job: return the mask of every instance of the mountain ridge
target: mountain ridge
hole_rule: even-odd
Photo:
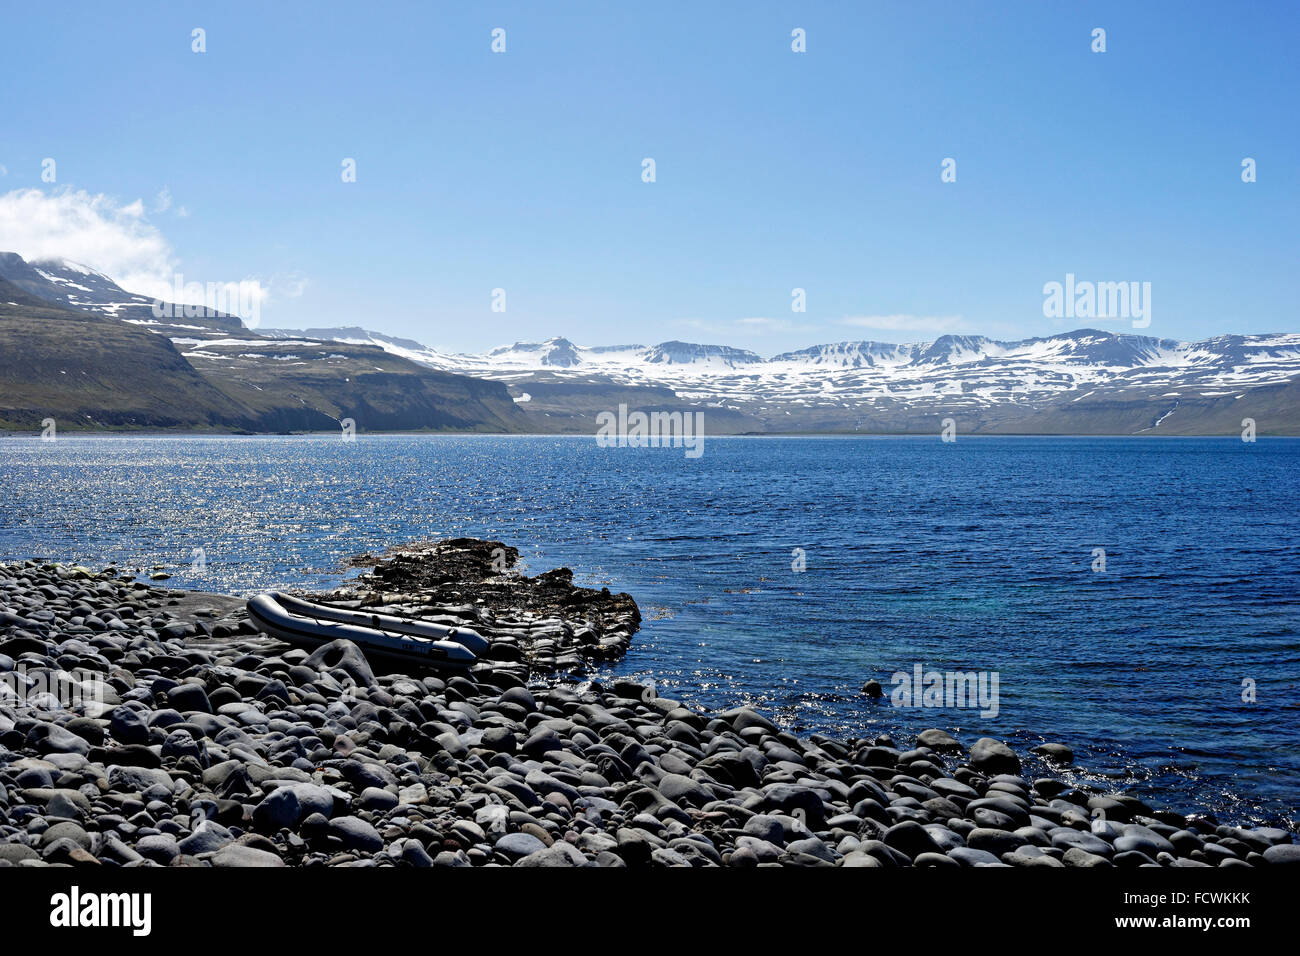
[[[28,262],[15,253],[0,253],[0,429],[32,429],[52,417],[60,430],[330,431],[351,418],[358,431],[405,430],[518,432],[531,430],[531,421],[502,384],[413,362],[368,343],[348,344],[305,338],[272,339],[245,328],[237,316],[205,310],[199,315],[154,308],[154,299],[127,292],[102,273],[65,259]]]
[[[561,428],[586,431],[600,386],[627,399],[638,388],[653,389],[645,401],[660,408],[666,388],[683,408],[701,407],[727,413],[732,428],[744,431],[931,431],[943,417],[964,417],[971,430],[1004,433],[1031,429],[1036,421],[1079,434],[1116,433],[1196,434],[1201,427],[1215,434],[1232,432],[1226,405],[1264,396],[1261,430],[1300,435],[1300,333],[1226,334],[1196,342],[1085,328],[1016,340],[1000,340],[978,335],[943,335],[931,341],[896,344],[865,340],[824,343],[764,358],[746,349],[672,341],[650,346],[580,346],[563,337],[502,346],[477,354],[447,352],[364,329],[351,329],[349,341],[364,340],[432,367],[505,382],[518,400],[553,420],[573,418]]]
[[[179,328],[228,332],[238,332],[245,327],[238,316],[206,309],[199,315],[186,316],[184,307],[128,292],[107,276],[89,267],[65,258],[51,258],[28,261],[13,252],[0,252],[0,279],[5,279],[32,295],[57,305],[80,311],[92,312],[148,328]],[[155,314],[155,303],[169,317],[176,316],[169,321]]]
[[[151,345],[142,352],[153,356],[138,385],[181,374],[173,391],[199,401],[201,427],[265,430],[322,430],[349,416],[363,429],[595,433],[597,416],[624,403],[651,411],[707,411],[713,433],[933,433],[951,418],[962,432],[1000,434],[1232,434],[1253,418],[1260,434],[1300,434],[1300,333],[1226,334],[1195,342],[1087,328],[1012,341],[965,333],[900,344],[863,340],[823,343],[766,357],[743,348],[672,340],[652,345],[578,345],[563,337],[500,346],[478,354],[448,352],[363,327],[250,330],[234,315],[156,316],[152,300],[127,292],[102,273],[65,259],[27,262],[13,253],[0,253],[0,295],[7,347],[41,350],[89,325],[63,330],[44,324],[79,315],[162,337],[205,385],[199,386]],[[38,391],[48,399],[45,409],[109,427],[141,427],[157,423],[125,394],[129,381],[112,388],[113,367],[95,368],[85,355],[76,382],[98,382],[93,393],[108,401],[101,422],[66,377],[68,405],[11,361],[9,383],[0,382],[0,419],[28,422],[40,409],[28,399]],[[122,333],[94,325],[93,333],[124,368]],[[226,410],[205,390],[210,385],[230,403]],[[177,412],[166,421],[179,427],[186,416]],[[168,394],[154,382],[152,395]]]

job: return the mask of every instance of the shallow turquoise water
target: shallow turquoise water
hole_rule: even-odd
[[[8,439],[0,443],[0,558],[40,557],[127,566],[167,565],[175,586],[244,592],[276,586],[331,586],[348,555],[414,539],[464,535],[499,538],[519,546],[533,572],[568,564],[583,582],[632,592],[648,619],[617,672],[655,679],[661,692],[712,705],[756,703],[802,732],[907,734],[932,726],[1021,740],[1059,739],[1074,746],[1087,776],[1117,778],[1182,808],[1206,807],[1237,819],[1293,821],[1300,803],[1300,440],[969,438],[950,444],[919,438],[708,439],[703,457],[688,460],[680,449],[598,448],[590,438],[361,436],[354,444],[324,437]],[[863,681],[911,671],[916,662],[928,670],[998,672],[998,715],[986,718],[970,708],[897,708],[859,693]],[[1094,548],[1106,549],[1106,572],[1093,572]],[[795,547],[806,551],[806,571],[790,569]],[[1246,679],[1255,681],[1256,703],[1241,701]],[[205,572],[190,567],[196,547],[207,555]]]

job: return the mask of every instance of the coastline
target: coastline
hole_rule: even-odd
[[[1300,847],[1285,829],[1234,827],[1204,815],[1185,815],[1051,775],[1024,777],[1028,758],[989,738],[961,741],[935,727],[913,739],[796,737],[752,709],[700,712],[631,681],[574,683],[584,664],[626,652],[640,618],[631,597],[575,588],[560,568],[529,579],[513,573],[514,550],[500,543],[459,539],[358,558],[372,570],[330,597],[403,610],[456,609],[487,629],[515,633],[515,642],[462,676],[379,674],[352,644],[308,651],[258,635],[235,598],[158,588],[117,573],[33,562],[0,566],[0,670],[63,688],[74,679],[94,704],[86,713],[21,706],[0,691],[0,865],[180,865],[863,866],[1232,867],[1300,862]],[[1067,761],[1069,747],[1054,745],[1043,756]]]

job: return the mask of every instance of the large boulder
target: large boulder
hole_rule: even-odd
[[[1021,768],[1021,763],[1019,758],[1009,746],[992,738],[985,737],[977,740],[970,750],[969,762],[972,768],[986,775],[1007,774],[1019,775]]]
[[[938,753],[961,753],[964,749],[960,742],[947,732],[940,729],[930,729],[922,732],[918,735],[916,743],[918,747],[926,747]]]
[[[254,825],[260,832],[273,833],[283,829],[295,829],[300,821],[317,812],[328,818],[334,812],[334,798],[331,792],[324,787],[308,783],[292,783],[277,787],[257,804],[253,812]]]
[[[377,681],[368,661],[359,647],[351,641],[340,639],[320,646],[303,661],[303,665],[318,671],[342,670],[355,684],[369,688],[377,685]]]

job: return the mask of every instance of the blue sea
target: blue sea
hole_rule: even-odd
[[[939,726],[967,739],[987,734],[1028,746],[1046,740],[1065,742],[1077,751],[1076,775],[1131,789],[1166,807],[1217,812],[1225,820],[1295,824],[1300,798],[1300,439],[1033,438],[709,438],[698,460],[671,448],[601,448],[591,438],[362,436],[350,444],[335,437],[104,437],[0,440],[0,560],[31,557],[171,571],[170,585],[242,594],[272,587],[328,588],[340,583],[348,556],[413,540],[465,535],[500,539],[519,547],[530,573],[568,565],[580,583],[631,592],[647,618],[625,660],[603,672],[654,680],[661,694],[708,706],[758,705],[799,733],[909,736]],[[997,715],[969,707],[893,707],[894,674],[922,671],[997,673]],[[885,699],[869,700],[860,687],[873,677],[884,685]],[[194,549],[204,550],[206,568],[193,567]]]

